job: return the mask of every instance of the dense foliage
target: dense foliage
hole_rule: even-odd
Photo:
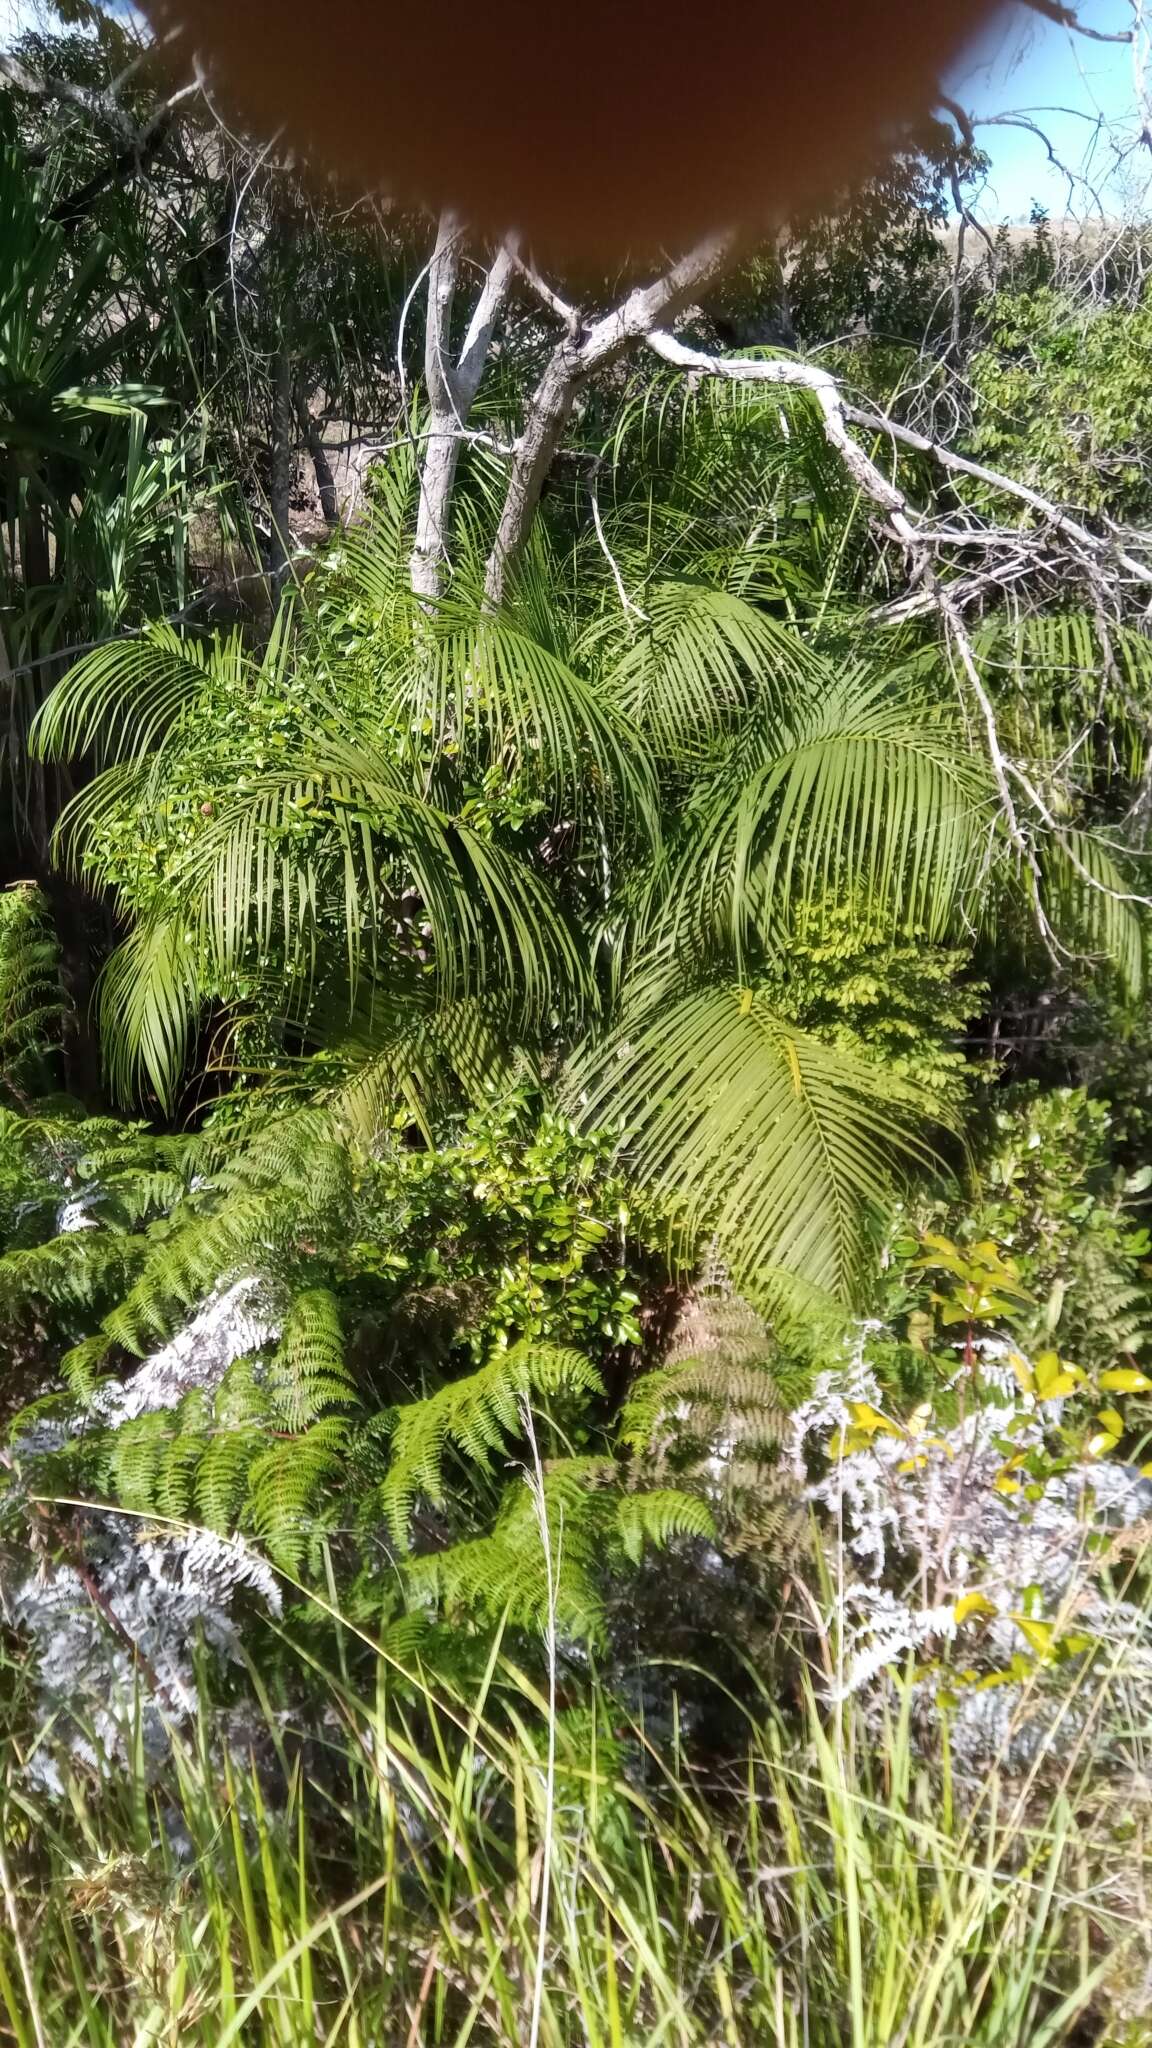
[[[24,38],[0,104],[0,672],[5,823],[0,841],[0,1597],[5,1665],[0,2001],[18,2041],[569,2042],[1135,2043],[1148,2023],[1142,1758],[1152,1647],[1143,1537],[1152,1517],[1146,876],[1152,741],[1144,228],[1083,255],[1040,219],[1029,239],[947,240],[982,160],[943,118],[833,214],[792,224],[669,318],[693,343],[612,355],[575,385],[530,518],[492,569],[555,358],[590,329],[531,269],[426,222],[316,196],[109,17],[82,6],[72,28]],[[830,426],[827,363],[887,413],[903,495],[879,511],[867,418]],[[467,381],[486,291],[504,323]],[[429,513],[445,430],[448,489]],[[923,553],[935,517],[954,553]]]

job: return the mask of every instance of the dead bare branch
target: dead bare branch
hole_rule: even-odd
[[[511,248],[505,244],[497,253],[486,274],[468,326],[458,361],[452,359],[451,324],[459,281],[465,229],[455,213],[442,214],[428,274],[428,307],[425,335],[425,383],[430,415],[420,466],[420,494],[415,541],[410,560],[411,588],[424,603],[433,604],[440,594],[447,553],[449,510],[462,440],[470,437],[466,425],[488,358],[496,326],[514,272]]]
[[[615,308],[581,332],[567,335],[556,347],[530,401],[524,428],[512,467],[498,529],[486,570],[487,602],[494,607],[502,603],[510,569],[527,537],[545,478],[549,472],[577,394],[591,376],[619,359],[635,341],[645,338],[668,317],[677,314],[733,262],[737,245],[734,232],[707,238],[649,286],[636,288]]]

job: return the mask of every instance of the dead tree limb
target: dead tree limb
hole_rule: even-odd
[[[646,339],[663,321],[679,313],[735,260],[736,237],[725,233],[702,242],[652,284],[632,291],[617,307],[587,327],[577,319],[568,335],[556,346],[528,406],[523,434],[517,443],[498,528],[486,571],[486,600],[493,609],[503,601],[510,571],[527,538],[540,496],[578,392],[592,375],[616,362],[636,340]]]
[[[661,359],[686,372],[742,383],[765,383],[808,391],[819,407],[824,433],[852,482],[873,506],[879,528],[903,548],[915,597],[922,609],[935,611],[982,724],[1005,832],[1029,876],[1039,934],[1055,963],[1065,954],[1044,907],[1042,873],[1037,851],[1037,829],[1044,829],[1054,838],[1083,882],[1120,901],[1148,901],[1102,884],[1086,868],[1031,780],[1007,755],[1001,741],[992,698],[981,677],[975,650],[962,616],[966,605],[986,596],[998,583],[997,551],[1003,561],[1024,548],[1035,557],[1053,534],[1060,537],[1095,602],[1128,579],[1152,585],[1152,567],[1111,534],[1096,534],[1033,488],[973,461],[885,416],[847,405],[836,378],[823,369],[790,359],[720,359],[686,346],[658,328],[646,334],[647,344]],[[903,489],[885,474],[849,430],[854,425],[930,458],[947,473],[969,476],[1039,515],[1032,532],[1009,528],[983,535],[966,524],[929,523],[915,511]],[[949,561],[948,550],[969,550],[975,541],[985,543],[994,557],[991,567],[977,578],[946,580],[937,571]],[[1032,817],[1022,816],[1013,794],[1013,782],[1027,798]],[[1133,538],[1148,545],[1152,537],[1141,535]]]
[[[511,251],[502,246],[487,272],[457,361],[452,358],[451,325],[459,279],[465,229],[454,213],[442,214],[428,277],[428,307],[425,335],[425,383],[429,418],[420,472],[420,494],[415,542],[409,563],[412,589],[424,603],[434,603],[441,593],[444,568],[448,560],[447,541],[451,499],[465,426],[475,400],[513,272]]]

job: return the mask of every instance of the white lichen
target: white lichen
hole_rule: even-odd
[[[843,1367],[820,1375],[811,1397],[793,1415],[790,1455],[824,1530],[835,1601],[830,1619],[839,1694],[879,1698],[910,1657],[925,1662],[943,1658],[979,1677],[998,1678],[1030,1647],[1020,1621],[1042,1620],[1076,1630],[1113,1656],[1117,1673],[1152,1672],[1152,1635],[1146,1614],[1101,1585],[1100,1549],[1121,1532],[1152,1519],[1152,1484],[1128,1467],[1083,1459],[1068,1469],[1045,1469],[1045,1447],[1060,1404],[1038,1405],[992,1355],[980,1359],[978,1384],[969,1382],[970,1411],[951,1428],[874,1429],[864,1444],[844,1448],[861,1408],[883,1409],[882,1392],[866,1361],[866,1331]],[[975,1768],[1009,1744],[1015,1764],[1026,1762],[1044,1740],[1054,1710],[1042,1686],[1008,1682],[986,1690],[961,1686],[951,1735],[954,1762]],[[983,1596],[971,1626],[961,1629],[956,1607],[972,1592]],[[1034,1463],[1036,1475],[1007,1461],[1019,1452]]]

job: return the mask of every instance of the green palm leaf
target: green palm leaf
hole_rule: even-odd
[[[146,1084],[165,1108],[172,1106],[201,1000],[200,960],[181,917],[152,919],[137,926],[106,963],[99,988],[99,1009],[106,1073],[113,1095],[122,1102],[135,1099]]]
[[[524,773],[557,805],[577,819],[591,809],[622,824],[635,824],[650,839],[658,833],[656,787],[650,754],[611,691],[601,691],[574,667],[507,618],[477,620],[443,613],[432,660],[412,663],[397,690],[397,702],[404,713],[483,761],[500,760]]]
[[[901,678],[856,663],[839,673],[827,667],[823,694],[785,725],[770,708],[748,723],[693,809],[683,851],[671,872],[662,922],[679,940],[709,929],[726,934],[740,962],[753,939],[769,945],[795,904],[842,899],[855,892],[900,928],[941,936],[953,918],[986,834],[984,768],[969,755],[957,716],[927,693],[918,671]]]
[[[1099,836],[1064,824],[1043,843],[1041,864],[1061,938],[1111,963],[1129,1000],[1139,1000],[1147,986],[1146,898],[1133,885],[1120,862]]]
[[[644,594],[647,617],[611,670],[611,683],[627,716],[664,757],[674,762],[698,763],[717,736],[732,729],[735,719],[763,701],[778,710],[799,691],[806,697],[819,678],[819,664],[798,634],[735,594],[699,583],[667,581]]]
[[[150,753],[176,721],[204,692],[209,652],[203,644],[183,637],[167,625],[148,626],[139,638],[115,641],[92,651],[70,669],[49,695],[32,728],[32,744],[45,759],[67,759],[92,751],[99,761],[133,762]]]
[[[402,867],[418,894],[418,913],[410,944],[426,943],[438,986],[447,997],[462,997],[494,985],[516,988],[529,1012],[545,1008],[559,978],[581,976],[579,954],[541,879],[514,855],[411,792],[398,766],[386,757],[333,740],[305,767],[264,773],[220,813],[201,836],[182,885],[187,915],[197,920],[206,954],[222,969],[238,966],[249,950],[282,940],[290,957],[305,969],[314,960],[322,922],[342,930],[351,987],[368,959],[377,966],[389,947],[396,908],[384,869],[389,855]]]
[[[869,1215],[900,1166],[928,1151],[917,1135],[918,1098],[877,1066],[846,1054],[780,1021],[752,988],[708,987],[677,997],[674,984],[655,978],[634,995],[630,1014],[603,1043],[577,1062],[571,1086],[587,1122],[619,1128],[621,1149],[638,1178],[671,1211],[688,1243],[705,1231],[715,1232],[723,1258],[745,1293],[771,1296],[781,1274],[834,1294],[849,1291],[860,1265]]]

